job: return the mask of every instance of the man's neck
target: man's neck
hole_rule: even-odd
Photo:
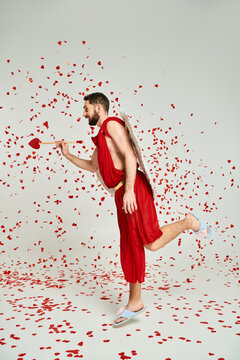
[[[108,114],[104,115],[101,119],[100,117],[96,125],[100,127],[102,126],[103,122],[109,118],[110,116]]]

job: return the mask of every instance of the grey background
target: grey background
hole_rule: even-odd
[[[57,154],[51,146],[44,145],[38,150],[36,159],[30,159],[23,163],[27,156],[32,153],[27,143],[35,136],[44,141],[63,138],[70,140],[83,139],[85,147],[70,147],[73,154],[81,151],[80,157],[89,159],[94,149],[87,120],[82,117],[82,94],[88,86],[91,91],[103,91],[111,101],[110,115],[121,105],[137,126],[136,132],[148,161],[157,149],[148,130],[160,126],[163,132],[155,133],[169,145],[167,156],[162,152],[159,160],[162,170],[158,177],[163,179],[168,163],[174,164],[176,156],[184,160],[175,175],[168,173],[167,178],[173,187],[158,204],[157,209],[160,225],[181,219],[190,206],[211,225],[214,233],[212,242],[201,242],[203,247],[200,252],[205,258],[205,267],[197,267],[199,253],[195,236],[188,233],[181,234],[181,247],[176,246],[178,239],[156,253],[146,253],[148,275],[145,286],[181,283],[194,276],[201,291],[214,291],[219,301],[238,298],[239,290],[235,268],[239,266],[239,166],[239,14],[240,6],[238,1],[90,1],[55,1],[1,1],[0,46],[1,90],[0,111],[1,125],[0,160],[1,182],[0,205],[1,227],[1,267],[27,273],[32,264],[31,270],[36,276],[43,267],[42,259],[48,268],[47,274],[53,279],[58,276],[59,267],[64,266],[62,255],[66,255],[66,277],[71,277],[71,262],[91,275],[117,272],[109,283],[111,296],[117,296],[118,289],[127,295],[119,260],[119,236],[114,199],[100,187],[95,175],[85,172],[79,173],[79,169]],[[198,353],[202,360],[214,346],[229,355],[228,359],[236,359],[237,353],[236,336],[230,336],[226,342],[219,342],[225,335],[220,331],[213,347],[213,341],[200,331],[207,340],[206,353]],[[94,316],[100,311],[96,299],[81,298],[82,304],[91,308]],[[184,197],[174,196],[173,189],[189,170],[185,190],[175,189]],[[185,348],[180,348],[176,346],[169,348],[181,357],[187,358]],[[207,277],[214,279],[207,290],[200,283]],[[163,258],[160,277],[155,273],[159,258]],[[57,97],[58,101],[55,108],[43,107]],[[67,101],[58,92],[70,95],[70,107],[66,109]],[[191,359],[196,353],[193,343],[188,353]],[[225,283],[228,279],[234,288],[226,292]],[[173,136],[178,136],[178,144],[170,147]],[[164,193],[165,183],[157,188],[160,195]],[[223,279],[217,281],[216,272],[223,272]],[[205,201],[213,208],[208,213],[204,206]],[[64,76],[60,77],[55,68],[59,65]],[[169,335],[175,328],[177,337],[178,328],[170,325]],[[133,348],[126,337],[125,347]],[[95,289],[97,299],[102,288]],[[45,335],[41,334],[41,343],[45,344]],[[229,352],[229,338],[234,341]],[[92,328],[96,325],[94,318],[90,321]],[[49,124],[49,129],[42,125],[46,120]],[[9,135],[3,131],[10,125]],[[89,344],[90,354],[96,350]],[[109,359],[116,359],[109,350]],[[168,351],[161,358],[171,357]],[[105,301],[105,312],[110,311]],[[190,334],[196,324],[189,327]],[[73,70],[72,78],[66,77]],[[169,294],[162,301],[167,303]],[[165,325],[169,321],[167,311]],[[137,345],[144,344],[145,337]],[[170,126],[173,130],[165,134]],[[53,86],[55,79],[60,82]],[[13,139],[8,146],[8,138]],[[190,269],[195,264],[195,272]],[[36,113],[36,118],[29,120]]]
[[[20,149],[22,162],[30,152],[27,142],[32,139],[31,133],[45,141],[62,138],[70,140],[84,139],[88,152],[81,157],[89,158],[94,148],[90,138],[89,128],[82,114],[83,101],[80,93],[93,83],[97,86],[89,91],[104,91],[111,101],[112,108],[117,105],[114,99],[118,96],[120,104],[137,124],[139,131],[144,131],[142,143],[146,159],[151,160],[150,156],[156,149],[147,130],[159,126],[166,130],[170,125],[173,129],[171,136],[177,135],[181,144],[169,152],[170,163],[174,156],[192,159],[192,171],[204,177],[197,196],[182,202],[171,200],[171,211],[177,215],[187,206],[203,212],[203,205],[198,209],[199,199],[207,184],[215,188],[209,197],[200,199],[202,205],[204,200],[216,201],[217,211],[209,213],[206,220],[213,225],[216,220],[220,223],[219,233],[231,223],[235,225],[234,234],[237,229],[238,189],[239,169],[231,170],[239,158],[238,133],[239,56],[238,41],[238,2],[214,1],[172,1],[126,2],[108,1],[87,3],[82,1],[56,2],[9,1],[1,3],[1,80],[2,94],[1,127],[10,125],[13,132],[24,139],[7,149],[3,142],[9,140],[6,134],[1,143],[2,158],[9,162],[7,154],[12,153],[12,159]],[[41,221],[49,221],[47,214],[41,211],[48,208],[56,222],[56,213],[63,218],[68,234],[64,240],[67,247],[74,244],[78,250],[80,233],[68,225],[74,219],[78,222],[82,238],[88,237],[89,233],[108,232],[117,240],[119,236],[115,216],[109,214],[116,211],[114,201],[108,194],[102,207],[97,206],[91,200],[91,183],[97,184],[91,173],[85,172],[83,182],[89,186],[89,194],[83,191],[77,194],[74,181],[79,169],[56,156],[53,149],[50,159],[45,161],[51,148],[45,145],[38,150],[37,175],[33,176],[33,167],[37,164],[32,159],[27,162],[32,166],[20,173],[21,167],[3,167],[1,172],[3,181],[10,181],[11,186],[1,192],[5,227],[12,226],[17,219],[22,221],[21,227],[15,231],[21,241],[21,247],[15,252],[10,251],[15,247],[14,241],[5,243],[9,256],[29,256],[25,249],[32,248],[31,256],[40,256],[39,247],[32,247],[32,233],[53,253],[59,241],[45,222],[40,227]],[[78,100],[70,104],[71,117],[61,115],[66,104],[60,97],[55,110],[40,107],[55,98],[58,90]],[[47,195],[55,194],[63,202],[58,206],[51,201],[46,207]],[[164,210],[159,219],[160,225],[171,221]],[[77,70],[70,86],[66,75],[71,70]],[[159,162],[163,167],[160,177],[164,177],[164,164],[169,161],[162,156]],[[189,170],[189,163],[181,163],[180,174]],[[47,179],[46,169],[49,165],[56,173],[50,171],[51,181]],[[66,177],[69,182],[65,183],[61,165],[68,170]],[[80,198],[70,201],[66,197],[68,192]],[[65,75],[60,79],[56,71],[57,64]],[[76,74],[81,70],[86,72],[87,81]],[[36,213],[37,205],[33,207],[33,199],[42,206],[40,212]],[[30,121],[30,116],[38,112],[38,117]],[[81,216],[76,216],[75,206],[81,211]],[[22,179],[25,190],[21,190],[19,180]],[[57,79],[60,83],[55,87],[51,84]],[[49,124],[49,130],[42,124],[47,120]],[[172,244],[165,251],[174,252]],[[232,176],[235,180],[234,187],[230,187]],[[56,43],[61,40],[67,40],[60,46]],[[101,197],[101,190],[92,194]],[[166,201],[162,204],[165,211],[168,205]],[[102,63],[103,69],[97,65],[98,60]],[[168,176],[176,187],[175,179]],[[10,171],[10,176],[6,176],[6,168]],[[36,132],[38,126],[43,135]],[[28,81],[29,77],[33,78],[33,84]],[[183,152],[190,148],[189,155]],[[104,83],[98,88],[99,80]],[[43,63],[46,69],[39,69]],[[88,223],[90,213],[93,219]],[[40,83],[44,90],[37,88]],[[186,193],[193,191],[190,186]],[[11,90],[15,84],[17,91]],[[158,192],[163,193],[163,185]],[[37,214],[39,224],[35,224]],[[96,212],[103,216],[95,217]],[[14,70],[14,77],[9,72]],[[5,95],[10,90],[10,96]]]

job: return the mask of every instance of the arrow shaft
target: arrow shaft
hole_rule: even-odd
[[[57,141],[53,142],[39,142],[39,144],[52,144],[61,143],[61,141]],[[75,141],[64,141],[64,143],[69,143],[67,144],[72,143],[78,143]]]

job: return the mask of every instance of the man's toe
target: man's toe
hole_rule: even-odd
[[[121,317],[117,319],[113,322],[118,323],[122,321],[127,319],[125,317]]]

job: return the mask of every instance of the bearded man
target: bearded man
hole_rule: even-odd
[[[106,187],[115,191],[114,196],[117,211],[117,215],[120,234],[120,260],[125,279],[129,284],[129,299],[127,305],[117,312],[117,317],[114,322],[114,327],[124,323],[134,316],[145,310],[141,294],[141,284],[145,279],[145,249],[155,251],[161,248],[186,230],[192,230],[197,234],[205,238],[210,238],[212,234],[211,228],[202,220],[192,213],[188,213],[182,220],[160,227],[158,221],[153,195],[153,190],[144,173],[139,168],[139,164],[123,120],[117,117],[108,116],[109,108],[109,100],[104,94],[97,92],[84,96],[83,116],[87,119],[90,126],[96,126],[100,128],[98,134],[92,138],[95,148],[90,160],[79,158],[69,153],[68,145],[62,141],[57,145],[61,150],[64,157],[80,168],[94,173],[98,170]]]

